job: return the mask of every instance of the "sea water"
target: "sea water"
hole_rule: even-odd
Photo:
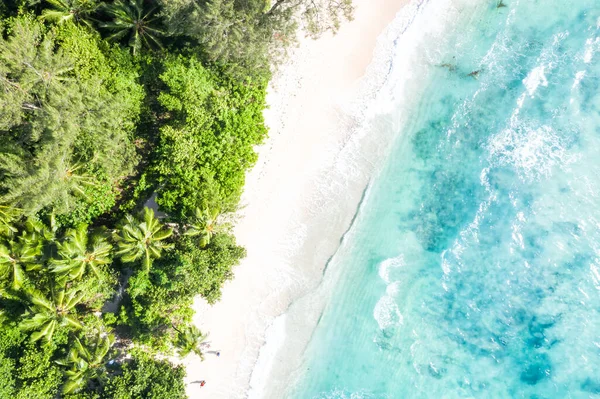
[[[374,178],[344,243],[333,258],[324,278],[332,280],[331,291],[284,398],[600,398],[600,0],[508,0],[450,1],[453,14],[450,29],[436,42],[428,42],[420,61],[420,71],[411,75],[415,97],[390,111],[403,115],[394,143]],[[421,6],[435,8],[442,1],[430,0]]]

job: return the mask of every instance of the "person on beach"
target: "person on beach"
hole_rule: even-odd
[[[220,351],[217,351],[216,354],[217,357],[220,357]]]
[[[201,381],[200,382],[200,386],[202,387],[207,383],[205,382],[207,381],[203,380]]]

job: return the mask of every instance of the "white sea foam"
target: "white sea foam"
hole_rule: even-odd
[[[436,44],[443,48],[443,43],[446,38],[444,33],[450,23],[458,17],[459,11],[454,3],[461,3],[455,0],[438,0],[435,5],[430,5],[430,0],[414,0],[404,7],[395,21],[380,38],[373,62],[368,71],[363,90],[376,90],[376,95],[369,99],[369,106],[363,108],[363,117],[368,118],[387,113],[393,112],[397,118],[405,115],[398,112],[398,105],[406,102],[409,86],[413,79],[424,70],[425,66],[438,64],[437,51],[430,51],[424,50],[428,45],[430,40],[436,40]],[[364,93],[360,97],[365,98]]]
[[[583,59],[584,63],[588,64],[591,63],[595,53],[598,49],[599,46],[600,48],[600,38],[596,37],[597,38],[589,38],[586,42],[584,55]]]
[[[385,295],[381,297],[375,306],[373,312],[373,316],[378,324],[380,329],[385,329],[397,325],[402,324],[403,318],[399,308],[395,300],[395,296],[399,293],[400,287],[400,282],[392,279],[394,270],[402,268],[405,264],[403,255],[402,255],[382,261],[379,265],[378,271],[381,278],[387,285]]]
[[[248,399],[256,398],[260,398],[269,381],[269,376],[273,368],[275,359],[275,355],[283,345],[285,341],[285,332],[286,314],[284,313],[274,320],[270,327],[268,327],[265,336],[265,340],[271,344],[265,345],[258,360],[255,365],[250,388],[248,394]]]
[[[393,258],[387,259],[380,263],[378,271],[381,278],[387,285],[385,295],[381,297],[375,306],[373,312],[373,316],[378,324],[380,329],[385,329],[393,326],[402,324],[403,317],[395,300],[395,296],[400,292],[400,281],[392,279],[394,270],[402,268],[405,264],[403,254]]]
[[[525,102],[527,95],[531,98],[534,98],[536,93],[540,87],[548,87],[549,83],[548,78],[549,74],[555,69],[560,62],[562,55],[559,49],[563,41],[569,36],[568,32],[554,34],[552,44],[543,49],[538,59],[538,65],[531,70],[522,82],[525,86],[525,90],[521,96],[517,100],[517,105],[511,117],[511,126],[516,126],[519,122],[518,116]],[[487,57],[494,60],[494,53],[490,52]],[[506,49],[514,53],[514,49],[510,50]]]
[[[585,76],[586,72],[584,71],[578,71],[575,76],[574,82],[572,86],[573,90],[574,89],[578,87]]]
[[[386,290],[386,294],[389,296],[394,297],[400,293],[401,283],[401,281],[395,281],[387,286]]]
[[[393,270],[404,266],[404,259],[403,254],[399,256],[394,258],[387,259],[380,263],[378,270],[379,275],[386,284],[390,284],[391,282],[390,278],[390,274]]]
[[[403,317],[396,302],[394,298],[386,294],[387,295],[382,296],[375,306],[373,313],[373,317],[374,317],[378,324],[380,329],[384,329],[401,324],[403,321]]]
[[[591,264],[590,265],[590,273],[594,285],[597,290],[600,290],[600,272],[598,268],[598,266],[593,263]]]
[[[523,81],[529,95],[532,97],[540,85],[546,87],[548,86],[548,81],[545,74],[545,66],[542,65],[537,67],[530,71],[526,78]]]
[[[521,232],[521,226],[519,223],[515,223],[511,225],[512,233],[512,237],[513,241],[520,249],[524,249],[525,248],[523,236]]]
[[[546,125],[535,128],[522,124],[514,128],[506,129],[493,136],[489,143],[489,151],[492,161],[502,166],[513,166],[519,173],[519,177],[524,180],[536,180],[543,176],[547,177],[551,175],[554,168],[558,166],[562,167],[575,161],[575,157],[569,153],[561,139],[551,127]]]
[[[383,397],[379,396],[375,396],[367,392],[360,391],[358,392],[348,392],[344,390],[336,389],[329,392],[323,393],[319,395],[319,399],[376,399],[374,398],[380,399],[384,399],[388,396]]]

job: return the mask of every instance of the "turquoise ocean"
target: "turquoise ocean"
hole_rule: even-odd
[[[302,355],[300,365],[284,396],[288,398],[600,398],[600,0],[480,0],[456,4],[450,27],[438,43],[428,42],[427,60],[410,83],[418,88],[409,104],[389,111],[404,114],[388,152],[374,175],[343,245],[331,261],[337,270],[329,297]],[[436,0],[424,1],[421,7],[436,7]]]

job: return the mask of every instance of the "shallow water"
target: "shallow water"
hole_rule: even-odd
[[[496,8],[497,0],[454,2],[455,22],[440,41],[423,50],[423,71],[413,76],[420,88],[411,106],[397,104],[393,112],[404,115],[397,140],[372,184],[342,248],[336,254],[325,278],[334,279],[332,292],[304,354],[302,364],[285,398],[600,398],[600,2],[596,0],[504,0],[505,7]],[[432,0],[424,7],[436,7],[436,0]]]

